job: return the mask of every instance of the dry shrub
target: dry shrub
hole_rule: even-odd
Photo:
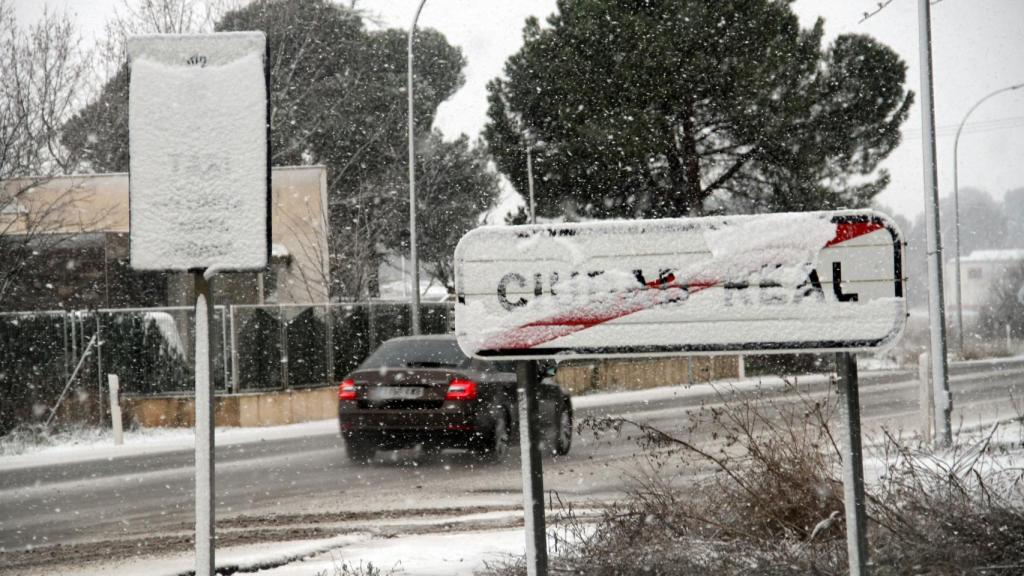
[[[635,475],[628,497],[613,509],[578,554],[589,574],[625,574],[630,566],[652,574],[834,574],[843,569],[836,561],[844,546],[842,521],[831,521],[831,527],[810,537],[816,525],[843,509],[837,445],[827,422],[836,405],[832,396],[810,397],[792,385],[782,397],[720,397],[720,404],[692,413],[687,437],[624,418],[602,418],[583,422],[597,434],[620,433],[626,428],[639,431],[645,473]],[[705,471],[701,480],[692,481],[693,472]],[[619,550],[624,551],[621,564],[615,562]]]
[[[938,455],[926,450],[913,449],[888,433],[884,442],[886,473],[872,491],[871,511],[875,526],[873,555],[880,575],[938,575],[953,574],[1024,575],[1024,469],[1014,465],[1012,451],[1022,447],[1018,439],[1016,447],[992,443],[997,429],[994,425],[979,441],[957,443],[948,452]]]
[[[691,576],[699,574],[738,575],[841,575],[847,573],[839,445],[829,425],[836,408],[833,396],[803,394],[792,385],[788,394],[772,398],[722,397],[719,406],[704,408],[692,416],[687,434],[668,433],[638,421],[604,417],[581,423],[598,435],[639,433],[641,472],[634,473],[627,497],[610,507],[595,526],[576,519],[570,506],[563,505],[551,566],[551,574]],[[874,575],[1024,574],[1024,513],[1021,469],[997,461],[991,435],[979,443],[962,440],[954,450],[938,455],[910,447],[901,439],[886,433],[878,448],[886,474],[868,487],[869,543]],[[525,575],[525,565],[520,559],[485,570],[491,576]]]

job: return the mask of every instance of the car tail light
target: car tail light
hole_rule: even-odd
[[[354,379],[349,378],[342,381],[339,387],[338,399],[344,401],[356,401],[356,389]]]
[[[447,401],[469,401],[477,399],[477,383],[471,380],[455,378],[450,382],[445,399]]]

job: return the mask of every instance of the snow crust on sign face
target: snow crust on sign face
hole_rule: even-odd
[[[856,239],[858,254],[876,254],[866,262],[867,270],[850,271],[854,289],[865,292],[861,302],[839,306],[831,291],[831,260],[842,245],[824,248],[837,235],[836,215],[876,215],[866,211],[846,213],[822,212],[673,220],[606,222],[575,225],[477,229],[466,236],[456,249],[456,290],[465,301],[456,306],[456,333],[465,352],[521,347],[515,342],[540,342],[551,348],[591,348],[605,346],[725,345],[758,342],[793,342],[795,348],[812,333],[820,341],[859,341],[898,336],[893,331],[904,314],[904,300],[893,296],[893,238],[884,228],[867,234],[874,239]],[[807,280],[814,269],[824,288],[812,292]],[[755,286],[747,291],[730,291],[728,286]],[[668,270],[672,276],[660,284],[658,276]],[[495,288],[502,277],[503,296]],[[815,270],[820,257],[824,268]]]
[[[757,280],[775,281],[787,285],[795,285],[806,278],[806,265],[815,261],[818,253],[836,235],[836,226],[831,220],[831,215],[816,213],[784,213],[761,217],[724,219],[722,225],[711,227],[702,233],[713,256],[711,263],[696,263],[689,268],[687,276],[730,281]],[[778,263],[779,267],[763,268],[765,262]]]
[[[144,59],[174,65],[184,65],[189,58],[194,58],[196,65],[216,66],[233,62],[248,55],[257,54],[262,58],[266,47],[266,38],[263,32],[242,31],[238,32],[219,32],[215,34],[148,34],[132,36],[128,40],[128,53],[131,60]]]
[[[267,263],[267,218],[266,97],[262,34],[229,35],[233,41],[210,41],[209,37],[145,37],[131,42],[130,137],[130,246],[132,266],[137,269],[160,270],[216,269],[261,270]],[[187,66],[183,53],[207,60]],[[173,52],[179,60],[173,63],[168,60]]]

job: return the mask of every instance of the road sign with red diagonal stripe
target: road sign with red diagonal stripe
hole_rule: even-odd
[[[456,292],[456,334],[463,350],[479,357],[532,358],[559,356],[648,356],[661,354],[878,350],[892,344],[900,336],[906,317],[901,238],[896,225],[883,214],[864,210],[803,213],[477,228],[462,238],[455,252]]]

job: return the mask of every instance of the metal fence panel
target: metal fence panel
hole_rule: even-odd
[[[167,307],[19,313],[0,313],[0,433],[21,422],[43,420],[94,335],[101,344],[84,365],[74,384],[77,409],[88,409],[96,421],[103,421],[108,407],[104,406],[106,374],[118,374],[123,393],[148,395],[193,393],[194,313],[190,307]],[[409,334],[409,312],[408,303],[373,301],[365,302],[215,307],[212,345],[214,390],[238,392],[334,385],[336,378],[350,372],[384,340]],[[423,303],[421,309],[422,333],[450,333],[453,322],[453,306],[449,303]]]

